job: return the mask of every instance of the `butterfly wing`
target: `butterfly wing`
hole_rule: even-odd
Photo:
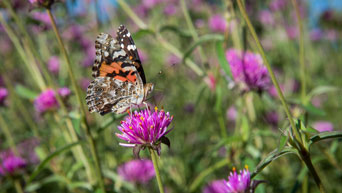
[[[134,83],[127,81],[123,81],[109,77],[98,77],[92,81],[88,87],[86,101],[90,112],[98,112],[102,115],[111,112],[118,113],[122,113],[126,111],[132,104],[137,104],[139,100],[139,96],[143,93],[143,88],[141,80]]]
[[[120,25],[117,31],[117,35],[116,39],[121,48],[125,51],[128,56],[129,59],[132,60],[144,84],[146,83],[146,80],[144,72],[138,52],[134,42],[130,33],[127,28],[123,25]]]

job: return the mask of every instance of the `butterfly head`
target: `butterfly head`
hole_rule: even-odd
[[[144,94],[145,100],[147,96],[153,91],[154,85],[151,83],[146,83],[144,86]]]

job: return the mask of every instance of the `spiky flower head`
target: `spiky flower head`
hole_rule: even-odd
[[[269,88],[270,84],[270,80],[267,68],[264,66],[263,61],[260,55],[248,51],[246,52],[234,49],[229,49],[226,53],[226,58],[230,66],[233,77],[235,82],[240,86],[243,91],[248,91],[252,90],[260,92]]]
[[[5,176],[11,175],[11,176],[16,174],[17,173],[22,169],[26,167],[27,164],[25,160],[22,158],[18,156],[14,155],[14,153],[12,152],[3,152],[0,156],[1,165],[0,166],[0,175]]]
[[[120,145],[128,147],[134,147],[133,151],[137,158],[141,149],[147,148],[152,148],[157,151],[158,155],[160,155],[161,147],[161,143],[171,146],[169,140],[164,136],[172,130],[167,128],[173,120],[173,116],[170,116],[169,112],[165,112],[163,109],[159,111],[156,106],[154,110],[146,109],[139,112],[136,111],[132,114],[126,117],[125,121],[121,121],[121,125],[117,127],[121,133],[116,133],[117,137],[128,142],[129,143],[120,143]]]
[[[118,174],[125,180],[133,183],[144,184],[148,183],[155,175],[155,171],[151,160],[133,160],[128,162],[127,162],[118,167]]]
[[[239,174],[237,173],[235,168],[233,168],[233,170],[228,177],[227,187],[228,193],[243,193],[248,192],[251,186],[250,171],[249,173],[248,168],[246,165],[246,169],[242,170],[242,171],[240,170]]]

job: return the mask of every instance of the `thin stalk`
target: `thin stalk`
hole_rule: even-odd
[[[5,31],[14,45],[25,65],[28,71],[31,75],[31,76],[36,82],[40,89],[43,90],[47,87],[46,86],[42,77],[39,72],[39,70],[37,66],[31,64],[32,61],[29,60],[25,52],[25,51],[21,45],[20,41],[16,36],[14,32],[8,24],[6,20],[4,19],[2,14],[0,14],[0,21]]]
[[[82,121],[85,127],[85,131],[88,142],[90,146],[90,150],[95,164],[95,170],[96,172],[99,185],[102,191],[105,192],[104,181],[98,154],[95,146],[95,142],[92,135],[91,134],[90,128],[86,119],[86,111],[82,101],[78,86],[77,85],[72,68],[71,67],[71,63],[69,57],[67,53],[59,32],[57,28],[56,23],[50,9],[46,9],[52,24],[53,30],[54,31],[61,51],[64,56],[65,60],[67,64],[68,73],[70,77],[73,86],[78,102],[79,103],[82,117]]]
[[[231,22],[235,20],[236,23],[236,16],[235,11],[233,5],[233,0],[228,0],[223,2],[227,3],[226,4],[227,9],[228,11],[226,12],[227,16],[226,16],[228,24],[230,25]],[[239,28],[235,27],[233,31],[232,29],[232,39],[234,47],[241,50],[242,48],[241,42],[239,34]],[[229,31],[228,29],[227,32]]]
[[[13,151],[17,156],[18,154],[18,150],[17,152],[15,141],[6,122],[2,114],[0,116],[0,121],[1,129],[4,133],[9,146]]]
[[[289,120],[290,124],[292,128],[295,132],[295,136],[298,141],[301,141],[299,137],[300,136],[297,130],[296,129],[292,116],[280,87],[276,79],[273,71],[267,59],[263,48],[253,26],[250,21],[250,20],[242,3],[241,0],[237,0],[238,5],[241,13],[257,45],[258,50],[261,55],[270,75],[272,81],[276,89],[281,102],[284,109]]]
[[[251,122],[254,122],[256,120],[256,116],[253,102],[253,94],[251,91],[250,93],[246,93],[244,98],[246,107],[247,107],[247,113],[249,118]]]
[[[301,97],[302,103],[306,104],[306,76],[305,59],[304,40],[304,34],[303,23],[301,18],[298,4],[297,0],[291,0],[293,5],[294,6],[297,19],[297,21],[299,29],[299,57],[300,69],[301,87]]]
[[[276,88],[279,97],[284,108],[291,125],[292,129],[293,130],[289,130],[295,132],[295,137],[299,146],[297,148],[301,157],[301,158],[304,162],[313,176],[318,187],[321,192],[321,193],[325,193],[323,185],[315,169],[312,164],[309,153],[305,148],[301,142],[300,135],[296,128],[290,112],[286,102],[283,94],[281,90],[273,72],[264,52],[263,48],[261,45],[254,28],[250,21],[250,20],[242,3],[241,0],[237,0],[238,5],[241,13],[243,17],[246,22],[249,29],[257,45],[259,52],[261,55],[269,72],[271,78],[273,83]]]
[[[18,193],[24,193],[23,189],[20,183],[19,179],[14,179],[13,183],[14,183],[15,188],[17,192]]]
[[[180,2],[181,8],[185,18],[187,24],[191,34],[194,40],[197,41],[199,38],[193,23],[190,16],[185,0],[181,0]],[[199,46],[199,54],[202,62],[205,64],[207,63],[206,60],[203,50],[201,46]]]
[[[300,153],[301,157],[301,158],[304,162],[306,165],[308,169],[312,175],[321,193],[326,193],[325,189],[317,172],[312,163],[309,152],[305,151]]]
[[[149,150],[153,164],[155,172],[158,185],[159,191],[160,193],[164,193],[164,190],[160,175],[157,159],[157,157],[155,151],[151,148],[149,148]]]
[[[118,3],[127,15],[133,20],[135,24],[139,26],[139,28],[143,29],[147,29],[147,25],[137,16],[129,6],[124,0],[117,0]]]

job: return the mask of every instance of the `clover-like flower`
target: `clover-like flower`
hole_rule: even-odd
[[[235,82],[241,87],[243,91],[247,91],[252,90],[260,92],[269,88],[271,82],[269,76],[267,68],[264,66],[263,61],[260,55],[247,51],[248,52],[243,52],[239,50],[233,49],[229,49],[226,53],[226,57],[231,69],[232,74]]]
[[[0,86],[0,106],[4,105],[5,103],[5,101],[8,95],[8,92],[6,88],[1,88]]]
[[[227,181],[225,180],[214,180],[216,181],[212,181],[208,186],[207,185],[203,191],[203,193],[227,193],[228,186],[227,185]]]
[[[251,185],[250,172],[248,171],[248,167],[245,168],[247,169],[241,170],[239,174],[237,173],[235,168],[233,168],[233,170],[228,177],[227,188],[227,192],[230,193],[244,193],[248,191],[250,189]]]
[[[128,162],[127,162],[118,167],[118,174],[125,180],[134,183],[145,184],[149,182],[155,175],[153,164],[151,160],[133,160]]]
[[[117,127],[121,133],[116,133],[117,137],[128,142],[129,143],[120,143],[120,145],[128,147],[134,147],[133,151],[135,156],[139,157],[140,150],[147,147],[152,149],[157,150],[158,155],[160,155],[161,147],[161,143],[167,144],[170,148],[170,141],[165,135],[169,133],[172,129],[168,129],[168,127],[173,120],[173,116],[170,116],[169,112],[165,112],[162,108],[159,112],[156,106],[153,112],[149,109],[142,110],[139,112],[135,111],[135,112],[126,117],[125,121],[121,121],[121,125]]]
[[[34,100],[34,106],[36,110],[40,113],[43,113],[49,110],[52,110],[57,108],[58,106],[58,102],[56,98],[55,91],[52,89],[48,89],[44,91]]]
[[[5,176],[10,175],[14,175],[20,171],[22,169],[26,167],[27,163],[24,159],[20,157],[15,155],[11,152],[7,153],[7,151],[0,156],[1,163],[0,168],[0,175]]]

